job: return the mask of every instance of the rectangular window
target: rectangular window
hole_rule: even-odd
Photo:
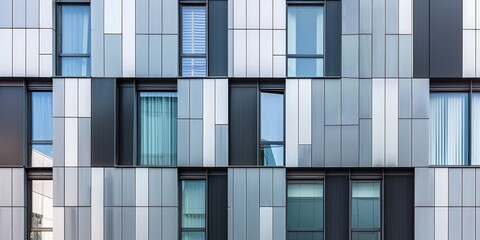
[[[287,240],[324,240],[324,190],[322,181],[289,181],[288,185],[287,202]]]
[[[324,75],[324,8],[323,2],[312,1],[308,1],[308,3],[302,2],[289,1],[287,21],[287,41],[288,45],[287,50],[287,75],[290,77],[320,77]]]
[[[206,239],[206,180],[181,180],[181,193],[182,197],[181,208],[181,240],[202,240]]]
[[[57,39],[58,43],[57,49],[58,53],[58,63],[57,67],[58,75],[63,76],[90,76],[90,55],[91,43],[90,36],[91,32],[90,27],[90,6],[87,4],[62,4],[59,7],[58,35]]]
[[[189,77],[194,76],[206,76],[207,71],[206,44],[206,5],[204,1],[196,2],[183,1],[181,8],[181,31],[182,35],[181,46],[181,75]]]
[[[480,165],[480,110],[480,94],[479,92],[475,92],[471,94],[471,147],[471,165]]]
[[[53,167],[53,151],[52,147],[53,139],[53,111],[52,92],[39,92],[30,92],[30,135],[29,148],[31,152],[30,155],[30,166],[35,167]]]
[[[29,186],[30,184],[29,201],[29,211],[28,215],[29,219],[29,239],[32,240],[53,239],[53,189],[52,180],[31,180]]]
[[[352,188],[351,209],[351,228],[352,240],[381,240],[381,201],[380,196],[381,192],[380,181],[352,181],[351,190]]]
[[[260,94],[260,165],[269,166],[284,166],[284,93],[281,91],[261,91]]]
[[[139,97],[139,144],[139,165],[176,165],[177,155],[177,92],[140,92]]]

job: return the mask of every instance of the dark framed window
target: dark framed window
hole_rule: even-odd
[[[181,194],[182,198],[181,217],[181,240],[200,239],[206,239],[206,215],[207,211],[206,206],[207,199],[206,198],[206,180],[181,180]]]
[[[381,208],[382,210],[381,197],[381,180],[353,180],[351,183],[351,240],[381,240],[382,225]]]
[[[189,77],[196,76],[207,76],[207,19],[206,15],[207,11],[207,4],[205,0],[182,0],[180,3],[181,15],[180,13],[181,23],[181,49],[180,53],[181,69],[181,76],[185,76]]]
[[[259,156],[260,165],[269,166],[284,166],[284,94],[283,90],[267,90],[260,90],[260,158]]]
[[[53,167],[53,97],[51,91],[30,91],[29,94],[29,135],[29,161],[29,166],[34,167]]]
[[[28,225],[28,240],[36,240],[53,239],[53,185],[51,168],[49,169],[43,169],[39,171],[29,171],[27,174],[28,178],[27,187],[28,191],[27,194],[28,214],[27,212],[28,219],[27,223]]]

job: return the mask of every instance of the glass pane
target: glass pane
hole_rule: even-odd
[[[53,217],[53,205],[52,180],[32,180],[32,188],[31,199],[32,203],[31,216],[31,220],[30,218],[32,228],[50,228],[54,226],[52,221]]]
[[[430,93],[430,164],[435,165],[468,165],[468,93]]]
[[[288,58],[288,76],[293,77],[320,77],[324,75],[323,70],[323,58]]]
[[[323,54],[324,50],[323,48],[324,40],[323,34],[324,30],[323,21],[323,6],[288,6],[288,24],[287,28],[288,36],[288,54]]]
[[[32,232],[34,231],[30,232],[30,240],[53,240],[53,232]]]
[[[185,54],[206,54],[206,21],[205,6],[182,6],[182,52]]]
[[[284,164],[284,147],[283,145],[269,144],[261,144],[260,147],[260,158],[263,163],[264,166],[283,166]]]
[[[323,230],[324,208],[323,187],[323,183],[319,181],[315,181],[313,182],[288,182],[287,211],[287,230],[300,230],[302,229],[307,230]]]
[[[206,208],[205,197],[206,199],[205,190],[205,180],[183,180],[182,183],[182,228],[205,228],[206,214]]]
[[[261,92],[261,100],[260,98],[261,106],[261,141],[279,141],[283,142],[284,136],[284,94],[281,92]]]
[[[61,60],[61,75],[64,76],[90,76],[90,58],[88,57],[62,57]]]
[[[61,25],[62,53],[79,53],[86,54],[90,53],[90,7],[87,5],[62,5],[62,14],[61,12],[62,20]]]
[[[195,76],[206,76],[206,58],[182,58],[182,76],[188,76],[186,77]]]
[[[204,240],[205,238],[205,232],[182,232],[182,240]]]
[[[31,163],[30,163],[32,167],[52,167],[53,165],[53,151],[52,144],[32,144],[31,149]]]
[[[32,140],[52,140],[53,130],[53,109],[52,92],[31,92],[31,118]]]
[[[323,240],[323,232],[287,232],[287,240]]]
[[[352,232],[352,240],[379,240],[380,238],[380,234],[377,232]]]
[[[177,96],[176,92],[140,92],[140,114],[139,118],[140,130],[140,154],[139,165],[175,165],[177,157]]]
[[[471,127],[472,125],[471,136],[472,141],[471,146],[471,164],[474,165],[480,165],[480,93],[472,93],[471,105],[471,111],[472,115],[471,120]]]
[[[380,183],[373,181],[364,181],[358,182],[353,181],[352,184],[352,228],[380,228]]]

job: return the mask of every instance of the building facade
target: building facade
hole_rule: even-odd
[[[480,3],[473,0],[62,0],[0,0],[0,238],[7,240],[126,240],[130,239],[197,240],[480,240],[480,167],[480,88]]]

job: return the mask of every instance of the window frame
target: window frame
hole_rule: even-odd
[[[51,232],[53,235],[53,226],[49,228],[32,228],[32,220],[31,222],[32,216],[32,181],[37,180],[48,180],[52,181],[52,190],[53,188],[53,179],[52,168],[27,168],[26,174],[27,204],[27,211],[26,215],[27,219],[26,223],[27,230],[25,234],[27,238],[25,239],[30,239],[30,232]],[[53,201],[52,203],[52,210],[53,208]]]
[[[286,153],[285,144],[286,126],[285,122],[286,118],[286,97],[285,93],[287,92],[283,89],[272,87],[263,87],[260,85],[258,89],[258,121],[257,119],[258,125],[258,153],[258,158],[257,165],[267,167],[263,159],[261,155],[262,150],[262,146],[267,145],[281,145],[283,148],[283,157],[282,162],[283,164],[278,166],[285,166],[285,151]],[[283,132],[282,141],[262,141],[261,122],[262,113],[261,102],[262,101],[261,94],[263,93],[281,93],[283,96],[283,103],[282,101],[283,109]],[[273,166],[268,166],[269,168]],[[274,166],[278,167],[277,165]]]
[[[374,233],[378,233],[380,237],[376,240],[383,240],[384,236],[383,237],[384,231],[384,205],[383,201],[384,199],[383,194],[384,196],[384,191],[383,172],[382,175],[377,177],[371,176],[373,177],[367,176],[356,176],[350,175],[349,192],[349,206],[350,210],[349,219],[350,232],[349,236],[351,240],[354,233],[359,233],[363,232]],[[379,222],[380,228],[353,228],[353,188],[353,182],[376,182],[380,184],[379,195],[380,200],[379,201],[380,206],[379,207],[379,213],[380,217]]]
[[[208,239],[208,189],[208,174],[209,176],[208,170],[187,170],[179,174],[178,189],[179,203],[178,201],[179,206],[178,231],[179,231],[178,238],[179,240],[183,240],[182,235],[183,232],[197,232],[202,229],[205,233],[205,239]],[[183,181],[204,181],[205,185],[205,228],[184,228],[182,220],[183,216],[183,202],[182,185]]]

